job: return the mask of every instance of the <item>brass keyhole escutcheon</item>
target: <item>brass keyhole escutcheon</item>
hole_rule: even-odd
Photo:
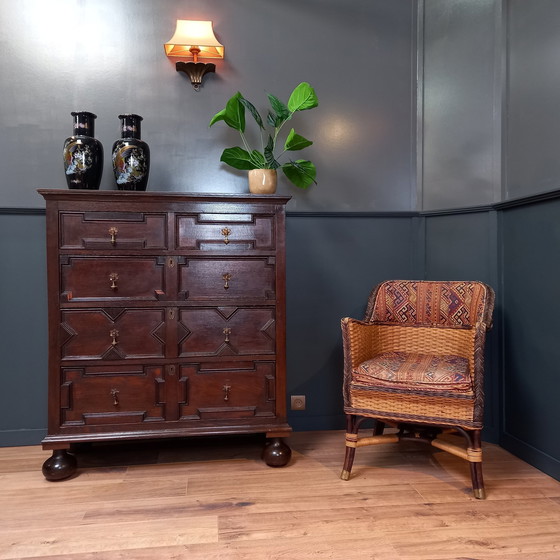
[[[224,279],[224,288],[225,290],[229,289],[229,281],[231,280],[232,276],[230,273],[224,273],[222,276],[223,281]]]
[[[224,341],[225,343],[229,343],[230,341],[229,336],[231,333],[231,328],[225,328],[223,329],[223,333],[225,336]]]
[[[118,343],[117,339],[119,334],[119,331],[115,329],[112,329],[109,334],[112,340],[111,344],[113,345],[111,346],[116,346]]]
[[[111,283],[110,287],[112,290],[116,290],[117,288],[117,286],[116,281],[117,281],[119,277],[117,273],[112,273],[109,275],[109,279]]]
[[[114,406],[118,406],[119,404],[119,399],[118,394],[119,396],[119,391],[115,389],[111,389],[111,391],[110,393],[113,399],[113,404]]]
[[[224,401],[228,401],[229,399],[231,387],[232,386],[226,385],[223,386],[224,396]]]
[[[224,237],[224,243],[227,244],[229,243],[229,235],[231,234],[231,230],[229,228],[225,227],[221,230],[221,233]]]
[[[108,231],[111,237],[111,244],[114,245],[116,244],[116,238],[118,231],[119,230],[115,227],[111,227]]]

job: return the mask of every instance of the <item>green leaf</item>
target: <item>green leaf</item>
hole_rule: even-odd
[[[288,109],[293,112],[311,109],[318,106],[318,99],[313,88],[306,82],[302,82],[294,89],[288,101]]]
[[[254,164],[256,169],[257,168],[261,169],[267,167],[265,159],[265,156],[260,152],[256,150],[253,150],[250,155],[251,159],[251,160]]]
[[[234,168],[242,170],[249,170],[259,168],[259,166],[254,164],[252,154],[239,147],[235,147],[231,148],[226,148],[223,152],[220,160]]]
[[[274,142],[273,137],[269,135],[268,142],[264,150],[264,155],[266,162],[268,168],[272,169],[276,169],[281,166],[275,158],[273,152],[274,150]]]
[[[243,105],[243,106],[249,110],[259,127],[264,130],[264,125],[261,117],[257,110],[253,104],[243,97],[242,96],[238,99]]]
[[[245,112],[244,105],[240,102],[240,98],[243,96],[238,92],[228,100],[223,118],[226,124],[232,128],[240,132],[244,132],[245,128]]]
[[[280,124],[291,117],[291,113],[287,106],[279,99],[275,96],[271,94],[268,94],[268,98],[271,106],[275,114],[275,120]]]
[[[316,177],[316,168],[314,164],[309,161],[303,160],[299,160],[295,161],[292,161],[282,165],[282,169],[287,178],[296,186],[300,188],[306,189],[313,183],[317,184],[315,179]]]
[[[313,142],[307,139],[300,135],[296,134],[294,129],[292,128],[286,139],[284,149],[290,151],[300,150],[313,144]]]
[[[221,120],[224,120],[226,111],[227,110],[223,109],[222,110],[215,114],[212,118],[209,124],[209,128],[210,127],[217,122]]]

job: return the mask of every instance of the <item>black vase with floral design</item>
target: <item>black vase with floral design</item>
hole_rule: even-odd
[[[73,189],[99,189],[103,170],[103,146],[94,136],[94,123],[97,115],[86,111],[78,112],[71,112],[73,119],[73,135],[65,140],[63,150],[64,167],[68,188]]]
[[[114,143],[112,151],[112,160],[115,179],[119,190],[124,190],[145,191],[147,187],[150,165],[150,152],[149,147],[145,142],[141,140],[141,125],[142,117],[135,114],[124,114],[118,116],[121,121],[121,138]]]

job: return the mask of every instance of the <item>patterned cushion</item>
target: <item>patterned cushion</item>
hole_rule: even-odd
[[[377,295],[371,321],[416,325],[435,325],[457,327],[465,327],[472,326],[482,319],[484,305],[485,287],[479,283],[471,282],[453,282],[403,281],[396,280],[385,282],[381,285]]]
[[[353,383],[367,386],[375,385],[389,387],[396,389],[408,389],[453,392],[467,392],[472,390],[468,359],[454,355],[435,355],[399,352],[385,352],[377,355],[361,364],[353,370]]]

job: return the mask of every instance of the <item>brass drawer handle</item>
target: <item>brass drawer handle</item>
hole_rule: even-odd
[[[223,281],[224,279],[224,288],[225,290],[229,289],[229,281],[231,280],[232,276],[230,273],[224,273],[222,276]]]
[[[116,346],[118,343],[117,339],[119,335],[119,331],[115,329],[112,329],[109,334],[112,340],[111,344],[113,345],[111,346]]]
[[[231,333],[231,328],[225,328],[223,329],[223,333],[225,336],[224,341],[225,343],[229,343],[230,339],[229,340],[229,336]]]
[[[114,406],[118,406],[119,404],[119,399],[118,394],[119,396],[119,391],[115,389],[111,389],[111,391],[110,393],[113,399],[113,404]]]
[[[223,386],[224,396],[224,401],[228,401],[229,399],[229,398],[231,387],[232,386],[226,385]]]
[[[109,278],[109,279],[111,282],[110,288],[113,290],[117,290],[117,286],[116,281],[117,281],[119,277],[118,274],[113,272],[114,273],[110,273]]]
[[[229,228],[225,227],[221,230],[221,233],[224,237],[224,244],[228,245],[227,244],[229,243],[229,235],[231,234],[231,230]]]
[[[116,238],[118,231],[119,230],[115,227],[111,227],[108,231],[111,237],[111,244],[114,245],[116,244]]]

